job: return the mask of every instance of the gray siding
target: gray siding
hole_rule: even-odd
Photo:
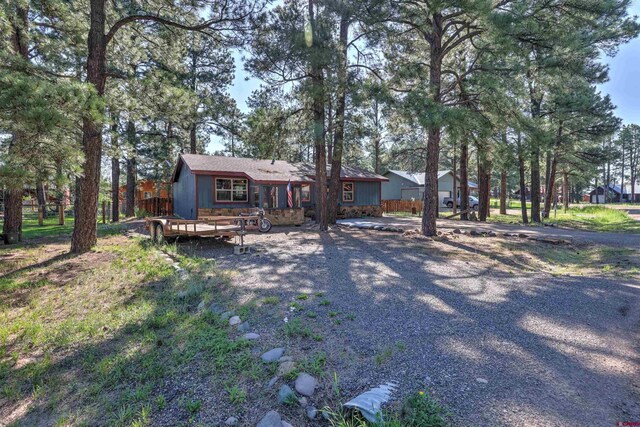
[[[214,198],[214,182],[215,176],[209,175],[197,175],[198,183],[198,208],[239,208],[252,207],[253,187],[254,185],[249,179],[248,184],[248,198],[249,202],[221,203],[215,203]]]
[[[187,166],[183,164],[177,181],[173,183],[172,189],[173,193],[174,213],[184,219],[196,219],[195,204],[195,175],[191,173]]]
[[[368,182],[370,181],[353,181],[355,192],[355,198],[354,202],[342,202],[342,186],[339,197],[339,204],[343,206],[368,206],[373,205],[378,206],[381,204],[380,199],[380,183],[376,181]],[[344,182],[353,182],[351,181],[345,180]]]
[[[405,188],[416,187],[419,185],[414,182],[399,176],[394,173],[386,173],[384,176],[390,180],[382,183],[382,200],[398,200],[402,199],[402,189]]]

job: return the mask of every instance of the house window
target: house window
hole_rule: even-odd
[[[148,199],[152,197],[152,193],[147,191],[146,190],[143,194],[143,199]]]
[[[342,201],[345,202],[353,202],[354,200],[354,183],[350,182],[344,182],[342,185]]]
[[[310,202],[311,200],[311,193],[310,184],[303,184],[301,187],[301,194],[302,202]]]
[[[222,202],[248,202],[248,181],[245,179],[216,178],[215,195],[215,200]]]

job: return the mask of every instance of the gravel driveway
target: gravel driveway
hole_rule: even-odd
[[[589,231],[552,227],[529,226],[523,225],[473,222],[439,219],[438,224],[438,230],[450,231],[456,228],[465,229],[475,229],[481,231],[487,231],[521,233],[526,233],[532,235],[543,235],[566,239],[584,243],[596,243],[606,245],[636,249],[640,248],[640,234]],[[421,228],[421,217],[406,217],[384,216],[386,217],[359,219],[352,219],[338,220],[344,224],[360,222],[398,227],[407,230]]]
[[[510,274],[450,257],[443,251],[430,250],[427,242],[410,240],[395,233],[340,229],[322,234],[302,228],[275,228],[270,234],[246,236],[246,242],[262,250],[251,255],[233,256],[229,245],[205,241],[184,245],[184,249],[215,260],[221,268],[237,271],[232,287],[239,303],[278,295],[282,305],[277,315],[264,319],[250,319],[265,340],[260,351],[279,343],[297,358],[320,350],[328,354],[327,376],[322,380],[328,390],[335,371],[343,399],[351,397],[381,383],[394,380],[400,383],[401,396],[428,387],[450,410],[455,425],[561,426],[570,425],[613,426],[617,422],[640,421],[639,333],[640,321],[640,281],[625,278],[581,277],[555,277],[544,274]],[[304,339],[282,342],[282,316],[297,317],[323,337],[323,341]],[[303,310],[287,314],[288,304],[296,300]],[[320,425],[303,420],[291,420],[294,425]],[[311,296],[306,300],[295,299],[301,292]]]

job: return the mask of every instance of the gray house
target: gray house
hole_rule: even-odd
[[[172,185],[174,214],[186,219],[196,219],[207,216],[222,215],[236,215],[242,212],[248,212],[258,207],[263,208],[274,224],[301,224],[306,216],[313,216],[315,207],[315,169],[313,165],[302,163],[291,163],[279,160],[261,160],[245,158],[188,154],[181,154],[178,159],[172,178]],[[341,173],[341,185],[338,203],[339,214],[345,217],[381,216],[381,183],[388,180],[384,177],[355,167],[343,166]],[[287,189],[291,183],[292,200],[290,206]]]
[[[414,173],[405,171],[393,170],[389,170],[382,175],[389,180],[382,183],[382,200],[422,200],[424,195],[425,173]],[[443,201],[444,197],[453,197],[453,173],[449,170],[442,170],[438,172],[438,195],[441,206],[444,206]],[[468,184],[471,191],[478,189],[478,186],[469,180]],[[459,183],[459,179],[456,179],[458,189],[460,188]]]

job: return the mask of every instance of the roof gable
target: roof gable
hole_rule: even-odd
[[[394,170],[389,170],[384,174],[392,173],[403,178],[412,182],[419,186],[423,186],[425,183],[425,173],[415,173],[406,171]],[[438,180],[444,176],[448,174],[452,174],[451,170],[439,170],[437,177]]]
[[[194,173],[198,174],[209,173],[218,173],[241,174],[257,182],[314,182],[315,166],[307,163],[291,163],[280,160],[264,160],[247,158],[189,154],[180,154],[174,173],[173,181],[177,178],[180,169],[184,164]],[[387,181],[385,177],[362,169],[350,166],[342,166],[341,173],[341,179]],[[330,174],[329,166],[326,173]]]

